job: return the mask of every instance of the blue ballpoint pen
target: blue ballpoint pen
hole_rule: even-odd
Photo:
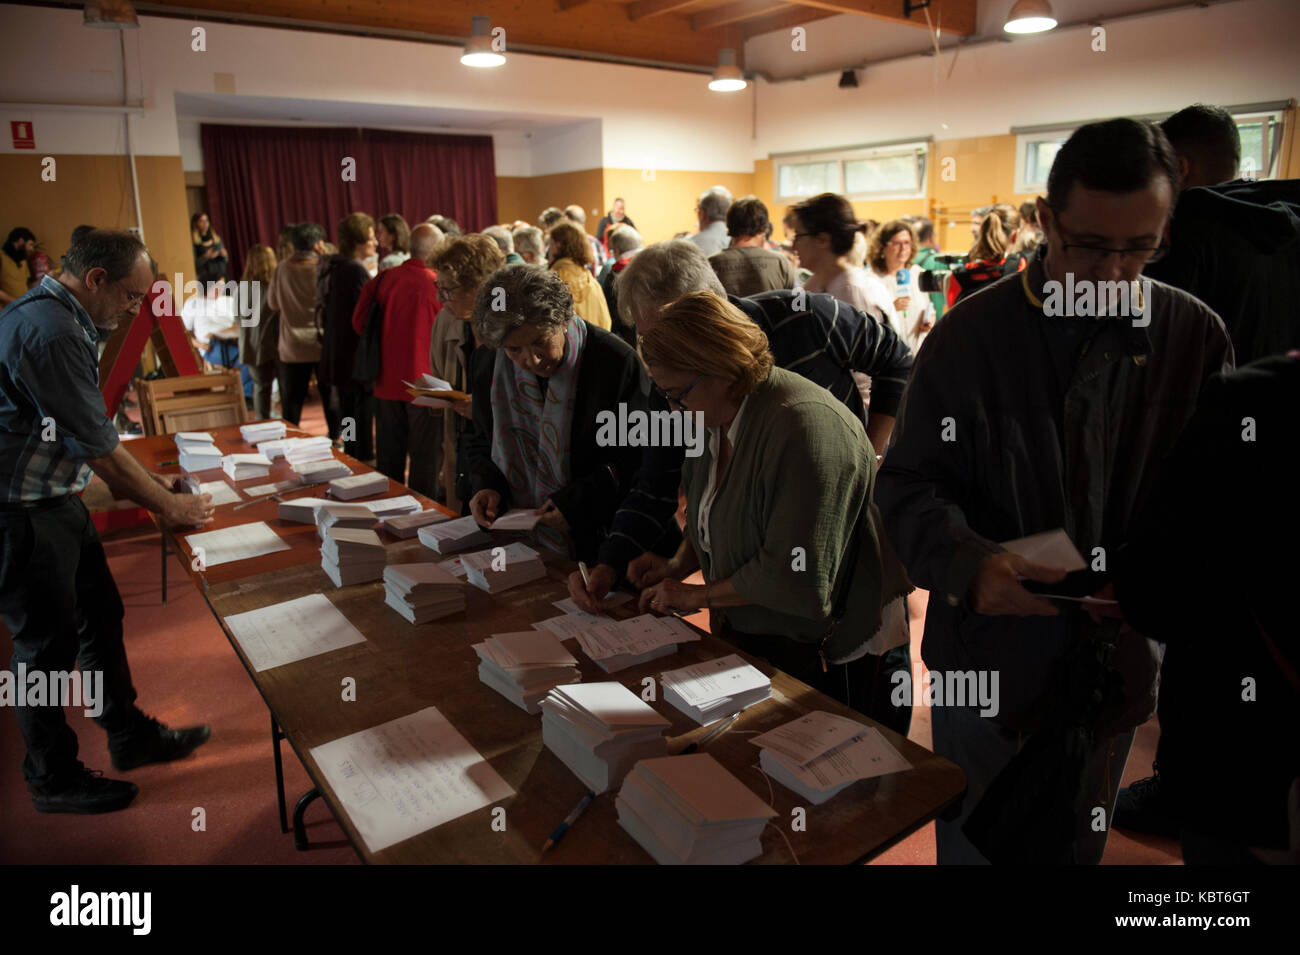
[[[577,820],[583,812],[595,798],[595,792],[589,791],[585,795],[559,826],[555,829],[542,848],[543,854],[560,841],[568,830]]]

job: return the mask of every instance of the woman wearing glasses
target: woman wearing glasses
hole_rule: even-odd
[[[824,292],[845,303],[868,312],[873,305],[886,317],[892,308],[892,301],[882,283],[866,270],[851,261],[855,238],[862,229],[848,200],[836,194],[824,193],[803,201],[792,208],[783,222],[792,233],[792,247],[798,256],[801,267],[809,269],[813,275],[802,285],[808,292]]]
[[[794,373],[775,367],[765,334],[739,310],[710,291],[690,293],[665,308],[657,325],[641,337],[641,352],[653,381],[676,407],[701,414],[709,437],[703,455],[685,459],[682,481],[687,501],[686,539],[671,560],[645,554],[636,561],[640,579],[649,583],[640,596],[642,610],[712,611],[711,631],[852,707],[904,732],[911,710],[890,704],[890,666],[881,662],[901,633],[893,624],[911,584],[879,530],[879,517],[872,500],[876,461],[862,426],[829,392]],[[685,584],[682,579],[701,570],[705,584]]]
[[[922,268],[912,263],[916,253],[918,243],[910,225],[902,219],[887,221],[872,233],[868,241],[867,264],[873,274],[886,288],[892,300],[892,307],[887,313],[895,331],[915,353],[922,340],[932,327],[935,319],[934,308],[928,296],[921,292],[918,285]],[[906,282],[899,282],[899,272],[906,272]]]
[[[631,421],[645,412],[648,383],[636,353],[623,340],[575,316],[572,296],[565,281],[555,273],[519,263],[499,270],[485,281],[474,302],[474,328],[480,344],[496,350],[491,367],[476,376],[473,393],[474,434],[465,441],[471,490],[470,513],[485,526],[510,509],[529,508],[539,511],[538,534],[543,544],[577,559],[591,562],[641,462],[641,449],[621,440],[603,442],[598,413],[626,407]]]

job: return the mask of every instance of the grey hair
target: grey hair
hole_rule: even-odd
[[[607,240],[610,252],[616,256],[641,248],[643,244],[642,237],[639,232],[630,226],[622,225],[610,231]]]
[[[483,229],[483,234],[488,236],[494,239],[500,248],[502,252],[508,255],[514,251],[514,244],[512,236],[509,230],[502,226],[497,225],[493,225]]]
[[[501,268],[488,277],[476,294],[473,311],[473,324],[480,343],[491,348],[498,348],[513,331],[525,325],[536,326],[543,329],[565,327],[574,314],[573,297],[567,285],[555,272],[524,264],[513,264]]]
[[[724,186],[714,186],[704,192],[699,196],[698,203],[699,209],[709,221],[725,220],[733,199],[732,194]]]
[[[94,268],[105,268],[107,281],[118,281],[130,275],[142,253],[146,253],[146,247],[137,234],[123,230],[95,229],[80,236],[70,247],[65,257],[64,269],[71,275],[83,280],[88,271]]]
[[[515,251],[521,254],[525,251],[532,252],[540,259],[542,255],[544,242],[542,229],[532,226],[524,226],[514,230],[512,234]]]
[[[409,251],[412,258],[427,261],[430,255],[444,237],[442,232],[437,226],[427,223],[421,223],[411,229],[409,241]]]
[[[727,293],[702,250],[688,240],[676,239],[650,245],[635,255],[616,279],[615,290],[620,311],[635,322],[636,318],[659,312],[662,307],[688,293],[709,290],[726,300]]]
[[[582,206],[575,204],[567,206],[564,210],[564,215],[572,221],[580,225],[585,225],[586,219],[586,213]]]

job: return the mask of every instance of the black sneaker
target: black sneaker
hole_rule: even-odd
[[[1119,791],[1112,823],[1118,828],[1172,838],[1177,838],[1181,827],[1167,794],[1162,789],[1161,776],[1157,773],[1137,781]]]
[[[129,805],[139,791],[137,786],[131,782],[104,778],[101,772],[83,769],[70,786],[57,792],[32,795],[36,811],[47,813],[99,814],[120,810]]]
[[[119,746],[109,746],[113,768],[120,771],[131,770],[148,764],[172,761],[185,757],[210,738],[210,727],[206,725],[177,730],[170,729],[154,718],[146,718],[137,732],[128,742]]]

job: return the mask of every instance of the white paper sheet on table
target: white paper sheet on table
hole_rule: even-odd
[[[244,651],[255,671],[262,671],[363,642],[364,637],[324,594],[312,594],[304,597],[225,617],[226,626]]]
[[[823,711],[813,711],[798,719],[752,738],[750,742],[762,748],[768,749],[799,765],[804,765],[860,735],[869,728],[864,724]]]
[[[212,494],[212,505],[217,506],[232,503],[238,503],[242,501],[242,497],[226,481],[201,482],[199,494]]]
[[[311,749],[311,753],[369,850],[376,852],[510,796],[515,792],[434,706]]]
[[[264,522],[254,522],[216,530],[187,535],[184,539],[193,554],[196,547],[203,547],[203,565],[208,568],[226,563],[250,558],[289,549],[289,545]]]
[[[862,779],[886,775],[911,769],[912,765],[873,727],[865,727],[861,736],[802,766],[775,754],[800,781],[811,788],[825,789]]]
[[[454,557],[436,564],[440,568],[457,577],[466,577],[467,571],[463,563],[462,556]]]
[[[250,487],[243,489],[245,493],[254,498],[274,494],[284,490],[300,486],[300,482],[289,480],[274,483]]]
[[[664,672],[661,676],[662,683],[671,686],[678,695],[690,705],[701,706],[752,691],[770,683],[770,678],[735,654]]]
[[[623,591],[616,591],[607,595],[601,605],[606,608],[611,608],[633,599],[633,595]],[[561,610],[564,614],[571,615],[584,613],[570,596],[561,600],[552,602],[554,606]]]
[[[581,633],[603,622],[609,622],[610,618],[602,616],[598,616],[582,612],[574,614],[565,614],[531,624],[534,629],[548,631],[561,640],[574,639]]]
[[[524,509],[513,509],[495,520],[487,529],[494,531],[529,531],[535,528],[538,521],[538,515],[534,509],[522,508]]]

